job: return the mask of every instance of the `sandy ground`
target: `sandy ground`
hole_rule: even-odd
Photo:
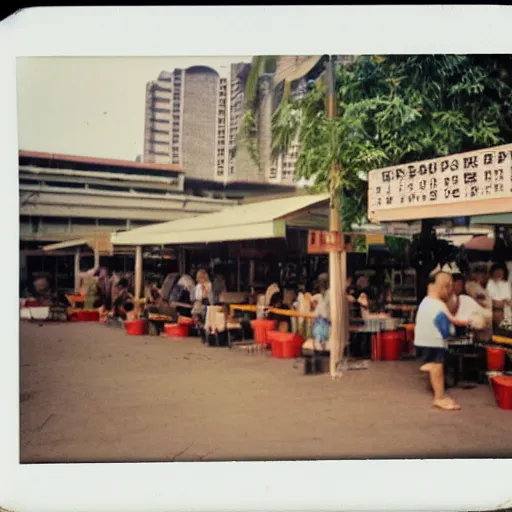
[[[464,408],[459,412],[445,412],[432,409],[426,381],[414,362],[373,362],[368,370],[347,372],[337,383],[325,375],[304,377],[301,363],[224,349],[203,347],[197,339],[173,340],[167,338],[129,337],[121,330],[96,324],[37,324],[23,323],[21,327],[21,462],[52,462],[293,459],[504,457],[512,456],[512,413],[497,409],[491,387],[481,386],[470,390],[456,389],[451,392]]]

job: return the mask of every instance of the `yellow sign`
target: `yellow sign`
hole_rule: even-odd
[[[385,235],[381,234],[367,234],[366,237],[366,242],[368,246],[373,245],[384,245],[385,243]]]

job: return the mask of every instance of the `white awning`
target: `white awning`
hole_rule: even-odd
[[[47,245],[43,247],[43,251],[48,252],[69,248],[82,246],[88,243],[88,239],[76,239],[74,240],[69,240],[57,243]]]
[[[110,253],[112,250],[111,239],[112,233],[110,230],[109,232],[92,234],[86,238],[67,240],[61,242],[45,245],[42,250],[46,252],[51,252],[64,249],[86,245],[92,248],[97,248],[102,253],[106,252]]]
[[[328,229],[328,213],[325,209],[328,203],[329,197],[326,193],[321,195],[301,195],[229,207],[219,212],[147,226],[123,232],[117,232],[112,235],[112,244],[117,245],[170,245],[250,240],[274,238],[282,238],[286,236],[286,226],[301,227],[312,229]]]

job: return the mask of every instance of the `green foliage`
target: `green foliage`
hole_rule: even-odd
[[[272,154],[275,158],[280,154],[285,152],[289,149],[292,142],[299,130],[300,126],[301,113],[292,102],[290,97],[291,93],[291,86],[290,82],[285,82],[283,96],[278,106],[274,112],[272,118]]]
[[[245,91],[245,98],[248,105],[252,108],[257,100],[258,80],[261,75],[265,73],[276,73],[277,57],[273,56],[256,56],[252,58],[251,68],[246,82]]]
[[[329,189],[329,170],[334,163],[339,170],[335,186],[342,199],[341,215],[346,226],[365,219],[367,185],[358,176],[373,169],[492,146],[512,140],[512,58],[508,56],[421,56],[358,57],[352,65],[336,67],[336,86],[338,117],[330,120],[324,113],[326,92],[322,83],[303,101],[294,104],[301,115],[301,147],[297,170],[297,178],[315,178],[315,190]]]
[[[277,57],[273,56],[255,56],[252,60],[250,71],[246,81],[245,92],[246,111],[242,121],[241,143],[245,144],[248,150],[250,157],[259,168],[261,167],[260,158],[256,110],[258,99],[258,81],[260,76],[265,73],[275,73],[277,64]],[[275,123],[280,126],[288,123],[287,119],[292,119],[293,115],[287,110],[281,110],[279,123]],[[295,134],[297,129],[296,125],[291,124],[290,129],[292,126]]]
[[[242,120],[242,135],[241,139],[246,146],[251,159],[260,167],[259,149],[256,118],[252,109],[248,109],[245,113]]]

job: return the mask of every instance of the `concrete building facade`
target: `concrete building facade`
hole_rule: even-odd
[[[250,67],[249,63],[233,63],[227,77],[221,77],[217,71],[206,66],[195,66],[184,70],[176,69],[171,72],[162,71],[157,80],[148,83],[146,89],[146,113],[143,162],[155,162],[179,165],[187,169],[187,176],[195,179],[210,180],[226,183],[235,181],[265,183],[265,177],[255,166],[250,164],[248,156],[243,149],[239,150],[240,134],[245,107],[245,86]]]
[[[98,232],[124,230],[152,223],[177,219],[204,213],[215,212],[238,201],[215,197],[206,197],[186,192],[184,173],[179,166],[167,164],[153,164],[26,151],[20,151],[19,163],[20,211],[20,237],[22,242],[50,243],[92,235]]]
[[[232,63],[227,77],[222,77],[213,69],[206,66],[195,66],[184,70],[176,69],[171,72],[162,71],[157,80],[147,84],[146,99],[146,120],[144,144],[144,161],[180,165],[185,169],[189,178],[227,183],[238,182],[293,186],[300,149],[299,135],[295,138],[286,152],[279,155],[272,154],[272,117],[282,97],[285,82],[290,82],[292,100],[298,100],[305,96],[309,80],[318,80],[324,72],[326,56],[281,56],[277,57],[275,73],[261,75],[258,80],[258,97],[256,111],[258,164],[254,161],[242,136],[243,118],[246,111],[245,90],[247,78],[251,69],[251,63]],[[348,63],[354,59],[350,56],[340,56],[337,62]]]
[[[183,117],[181,124],[181,166],[187,169],[188,174],[197,178],[208,179],[215,179],[214,171],[216,162],[217,145],[225,141],[225,137],[219,136],[219,107],[223,102],[225,107],[225,99],[221,100],[219,96],[220,88],[220,78],[218,73],[211,68],[204,66],[195,66],[184,71],[184,78],[182,107]]]

